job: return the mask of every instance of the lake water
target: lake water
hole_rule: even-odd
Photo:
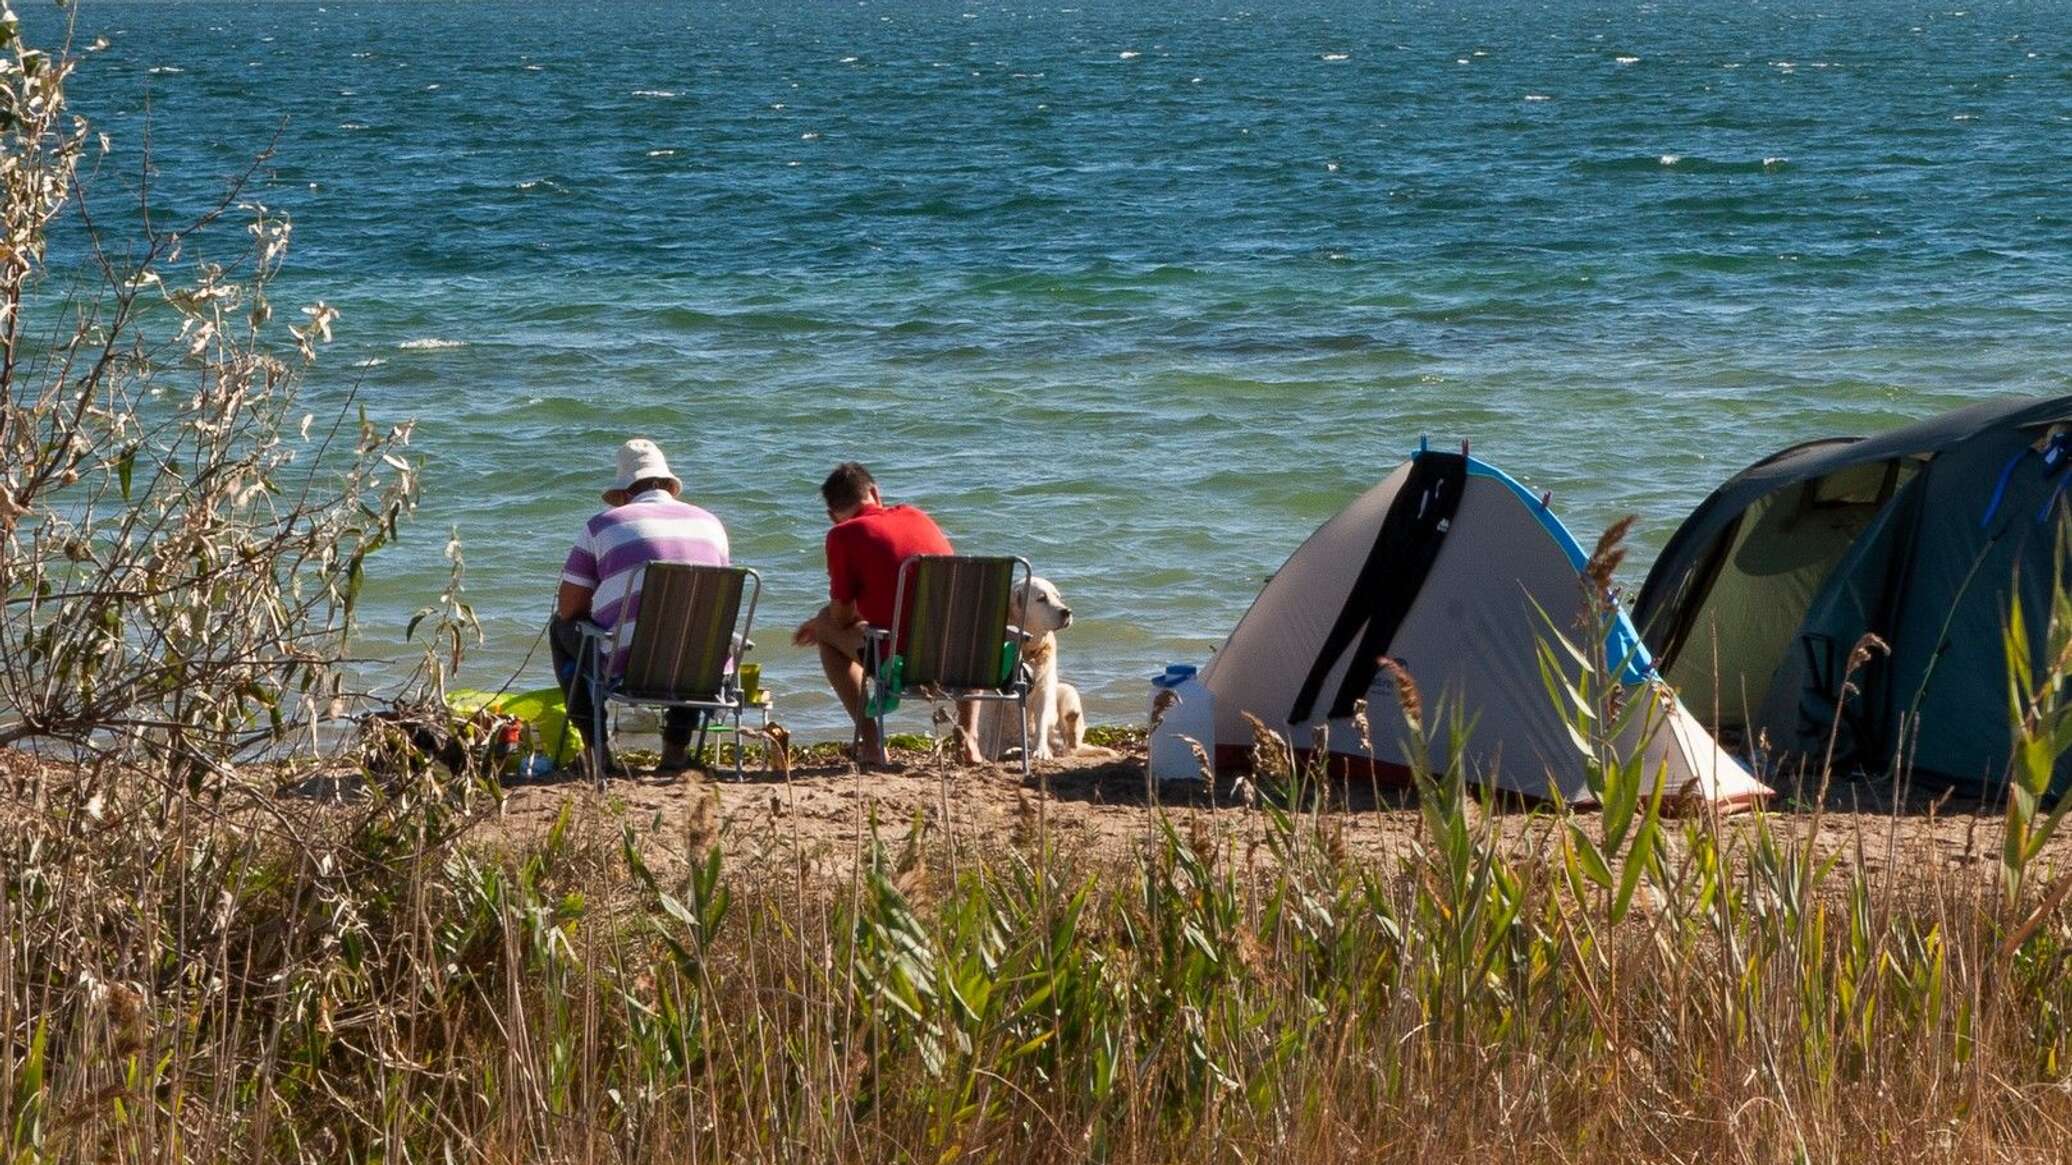
[[[1170,660],[1202,660],[1298,541],[1426,435],[1474,449],[1554,497],[1582,539],[1628,511],[1641,515],[1639,567],[1709,487],[1758,455],[1815,434],[1872,430],[1989,394],[2072,392],[2066,357],[2072,300],[2072,10],[2060,5],[1839,3],[1579,4],[854,3],[82,3],[78,43],[106,37],[74,82],[74,102],[115,140],[109,180],[134,172],[148,121],[163,202],[189,205],[283,128],[262,196],[297,219],[287,300],[323,297],[344,313],[309,391],[332,402],[356,384],[377,415],[419,417],[426,500],[407,543],[379,564],[363,649],[400,656],[402,620],[442,581],[445,529],[458,526],[487,636],[462,681],[496,687],[533,648],[569,538],[592,509],[621,438],[652,435],[768,582],[760,654],[782,718],[811,738],[837,723],[811,659],[784,641],[823,593],[818,482],[836,460],[865,460],[892,496],[930,509],[963,550],[1026,554],[1079,613],[1063,654],[1097,721],[1136,718],[1149,674]],[[519,683],[549,683],[542,647]],[[25,0],[32,27],[50,30],[49,6]]]

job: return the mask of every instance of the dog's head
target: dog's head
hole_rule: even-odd
[[[1038,636],[1063,630],[1071,625],[1072,613],[1056,587],[1047,580],[1037,577],[1030,580],[1026,588],[1018,589],[1014,595],[1012,605],[1012,619],[1027,635]]]

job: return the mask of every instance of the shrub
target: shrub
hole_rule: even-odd
[[[415,500],[416,472],[403,454],[411,428],[373,423],[350,397],[315,416],[301,397],[301,372],[329,336],[337,311],[320,302],[300,308],[293,326],[281,326],[268,291],[287,254],[291,224],[234,182],[215,205],[176,225],[136,214],[133,239],[106,232],[79,171],[97,141],[64,100],[75,58],[28,47],[12,7],[0,3],[0,425],[0,747],[37,741],[195,781],[232,759],[309,730],[343,693],[342,655],[367,557],[392,538]]]

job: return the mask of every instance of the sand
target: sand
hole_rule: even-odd
[[[1182,834],[1205,829],[1231,845],[1248,846],[1265,834],[1268,813],[1248,801],[1244,784],[1148,786],[1141,752],[1102,753],[1042,764],[1025,781],[1018,767],[967,767],[913,754],[903,772],[863,774],[840,762],[801,766],[785,776],[751,770],[743,781],[644,774],[609,781],[601,794],[580,781],[510,789],[501,816],[482,825],[482,841],[513,841],[544,830],[569,806],[587,823],[632,829],[651,862],[665,868],[679,862],[687,844],[716,834],[732,862],[843,877],[873,838],[896,850],[916,827],[931,844],[978,856],[1044,830],[1063,851],[1098,860],[1120,860],[1159,836],[1161,808]],[[1895,799],[1882,783],[1864,780],[1832,787],[1818,815],[1808,798],[1775,801],[1770,809],[1724,817],[1718,826],[1740,842],[1752,841],[1762,827],[1803,837],[1816,828],[1819,849],[1867,872],[1909,880],[1936,870],[1988,876],[1996,869],[2003,822],[1998,807],[1916,797]],[[1403,790],[1339,787],[1316,815],[1354,854],[1380,861],[1409,857],[1421,836],[1422,816],[1414,798]],[[1495,806],[1492,823],[1516,856],[1546,855],[1551,841],[1551,817],[1526,806]],[[2052,866],[2063,866],[2069,842],[2056,838],[2044,857]]]

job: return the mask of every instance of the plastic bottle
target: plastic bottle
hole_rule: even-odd
[[[1197,742],[1213,761],[1215,746],[1213,696],[1192,664],[1173,664],[1152,679],[1149,766],[1153,780],[1200,780],[1202,767],[1192,745]]]

